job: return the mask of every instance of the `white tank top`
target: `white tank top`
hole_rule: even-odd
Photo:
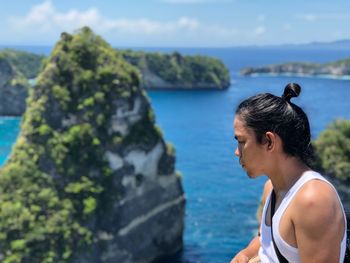
[[[300,261],[299,253],[298,249],[290,245],[285,241],[281,238],[279,231],[279,223],[282,216],[284,212],[295,195],[302,186],[307,182],[315,179],[324,181],[331,185],[334,190],[336,191],[332,184],[331,184],[323,177],[319,173],[312,171],[308,171],[303,174],[287,193],[284,198],[273,217],[273,230],[275,242],[279,250],[284,257],[291,263],[299,263]],[[270,202],[271,194],[270,194],[267,199],[264,206],[261,223],[260,232],[261,233],[260,240],[261,246],[259,250],[259,256],[262,263],[279,263],[273,244],[271,236],[271,227],[266,225],[266,218],[267,208]],[[341,243],[340,252],[340,258],[339,262],[343,263],[346,249],[346,226],[347,228],[345,213],[339,197],[338,197],[339,201],[343,210],[344,217],[345,223],[344,235]]]

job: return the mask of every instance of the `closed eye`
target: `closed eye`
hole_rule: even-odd
[[[234,137],[235,139],[238,143],[239,144],[243,144],[246,142],[242,140],[241,140],[236,136]]]

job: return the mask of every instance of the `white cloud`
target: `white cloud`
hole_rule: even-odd
[[[124,18],[110,19],[102,16],[96,8],[91,8],[85,11],[80,11],[73,9],[66,12],[58,12],[50,0],[47,0],[40,4],[35,6],[23,17],[12,17],[8,20],[15,31],[22,32],[35,32],[56,34],[63,31],[72,31],[86,25],[91,27],[98,32],[121,32],[131,34],[162,34],[177,31],[191,31],[196,30],[202,26],[199,21],[195,19],[186,17],[181,17],[174,21],[162,22],[164,21],[157,21],[145,18],[131,19]]]
[[[29,29],[33,29],[33,32],[40,31],[38,32],[52,33],[58,30],[72,30],[76,28],[81,27],[85,25],[98,25],[103,20],[100,15],[97,9],[93,8],[86,11],[80,12],[78,10],[72,9],[65,13],[57,12],[51,1],[47,1],[35,6],[30,10],[28,14],[23,17],[12,17],[8,20],[15,30],[25,32]]]
[[[15,41],[20,42],[28,41],[45,44],[52,44],[57,38],[61,32],[67,32],[71,33],[75,30],[84,26],[89,26],[98,34],[102,35],[109,43],[121,45],[178,45],[182,46],[193,45],[204,46],[208,45],[213,46],[234,45],[245,40],[250,40],[265,33],[266,30],[264,26],[259,26],[254,30],[247,31],[242,28],[238,31],[237,27],[211,23],[206,23],[195,18],[185,16],[170,20],[159,20],[142,17],[132,19],[125,17],[110,18],[105,16],[96,8],[91,8],[84,10],[71,9],[64,11],[58,10],[54,5],[52,0],[46,0],[41,3],[32,7],[24,16],[10,17],[8,21],[12,35],[16,36]],[[261,15],[260,20],[265,19]]]
[[[35,35],[35,32],[57,34],[63,31],[72,31],[83,26],[89,26],[94,30],[100,33],[115,33],[120,32],[126,34],[135,34],[154,35],[169,34],[179,32],[183,33],[196,31],[204,33],[233,34],[235,30],[225,28],[220,26],[203,24],[196,19],[188,17],[181,17],[172,21],[159,21],[146,18],[131,19],[123,18],[109,19],[100,14],[99,10],[95,8],[91,8],[85,11],[81,11],[74,9],[63,12],[57,11],[51,0],[47,0],[35,6],[23,17],[11,17],[9,20],[12,29],[18,32],[30,32]],[[189,1],[204,1],[202,0],[186,0]],[[186,1],[184,0],[173,0],[176,1]]]
[[[200,27],[200,23],[197,20],[188,18],[187,17],[183,17],[178,20],[178,24],[180,27],[187,28],[193,30],[195,30]]]
[[[257,36],[263,35],[266,31],[266,28],[263,26],[259,26],[254,30],[254,34]]]

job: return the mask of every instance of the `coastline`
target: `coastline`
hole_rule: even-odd
[[[350,80],[350,75],[340,75],[342,76],[327,74],[306,74],[300,73],[286,72],[284,73],[254,73],[244,76],[251,77],[294,77],[313,78],[327,79],[340,80]]]

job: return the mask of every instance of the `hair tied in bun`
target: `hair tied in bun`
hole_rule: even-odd
[[[288,102],[290,102],[291,98],[296,97],[298,97],[301,91],[301,87],[296,83],[289,83],[285,88],[283,93],[282,98],[283,99]]]

